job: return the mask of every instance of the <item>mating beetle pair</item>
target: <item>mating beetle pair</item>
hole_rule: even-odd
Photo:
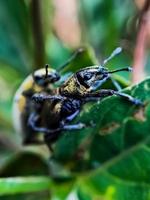
[[[133,104],[138,105],[142,105],[141,101],[131,96],[121,92],[109,89],[99,89],[107,80],[111,78],[111,74],[116,72],[123,71],[129,71],[132,69],[128,67],[111,71],[104,67],[104,66],[109,60],[121,51],[121,48],[116,48],[113,52],[110,57],[105,60],[102,65],[98,66],[92,66],[83,68],[72,75],[58,88],[53,88],[53,83],[54,83],[61,79],[59,74],[56,70],[49,68],[47,64],[45,68],[37,70],[33,74],[28,76],[22,84],[16,93],[14,100],[14,109],[13,109],[15,126],[19,131],[23,133],[23,144],[37,143],[41,143],[38,137],[39,133],[43,133],[45,142],[50,148],[52,143],[56,141],[59,137],[62,130],[70,130],[81,129],[87,125],[81,123],[73,124],[69,123],[78,115],[83,105],[87,102],[100,100],[106,97],[114,95],[120,96]],[[67,64],[78,54],[76,52],[72,57]]]

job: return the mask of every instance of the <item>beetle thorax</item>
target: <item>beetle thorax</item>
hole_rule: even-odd
[[[87,89],[85,87],[78,83],[76,76],[72,75],[59,89],[60,94],[66,96],[71,96],[69,95],[73,96],[71,95],[76,96],[81,96],[86,93],[87,93]]]

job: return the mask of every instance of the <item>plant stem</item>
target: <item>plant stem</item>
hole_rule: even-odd
[[[31,9],[32,25],[33,36],[34,44],[34,51],[35,57],[34,55],[35,61],[35,63],[34,63],[36,67],[33,69],[41,68],[41,66],[44,66],[45,60],[45,53],[44,40],[43,35],[42,22],[40,6],[40,1],[38,0],[32,0],[31,3]]]
[[[148,41],[148,33],[149,21],[150,1],[148,0],[144,2],[146,3],[145,4],[141,12],[140,19],[139,30],[137,36],[136,44],[134,52],[134,56],[133,67],[134,65],[133,72],[132,81],[133,83],[137,83],[142,80],[144,79],[144,67],[146,60],[146,49]]]

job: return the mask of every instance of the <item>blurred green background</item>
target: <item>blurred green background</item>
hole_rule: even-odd
[[[132,65],[137,32],[138,28],[137,24],[139,11],[139,1],[103,0],[65,0],[61,1],[57,0],[0,0],[0,87],[1,85],[0,103],[0,199],[4,200],[7,199],[15,200],[20,199],[39,199],[43,200],[52,199],[57,200],[65,199],[69,200],[110,199],[129,199],[135,195],[134,199],[149,199],[150,192],[148,183],[143,182],[148,185],[139,186],[135,180],[141,179],[130,180],[131,174],[126,175],[129,179],[124,183],[121,182],[124,177],[119,176],[119,169],[114,168],[114,175],[108,176],[108,171],[104,171],[100,166],[117,155],[123,150],[119,134],[111,137],[111,135],[103,139],[97,134],[91,140],[91,129],[80,131],[79,136],[71,136],[67,133],[57,144],[51,159],[49,159],[49,153],[45,147],[35,146],[23,147],[20,140],[20,136],[16,132],[13,127],[12,120],[12,106],[14,94],[21,83],[27,76],[35,70],[43,67],[45,63],[49,63],[51,67],[58,69],[72,54],[76,50],[81,47],[84,48],[83,53],[76,58],[61,74],[72,73],[82,67],[93,65],[102,62],[116,47],[121,46],[124,51],[107,64],[107,68],[114,69]],[[102,105],[104,108],[103,116],[109,115],[109,119],[105,118],[97,119],[102,111],[91,105],[88,108],[93,112],[93,116],[98,116],[94,121],[102,124],[111,121],[129,119],[133,112],[129,105],[125,106],[118,100],[113,99],[109,101],[113,101],[116,106],[115,100],[122,106],[120,111],[120,119],[112,115],[107,110],[111,102],[106,101]],[[120,73],[116,78],[124,87],[130,83],[131,75],[126,73]],[[83,121],[90,122],[92,114],[83,111],[80,116]],[[83,150],[90,140],[92,142],[90,148],[90,153]],[[139,96],[140,90],[136,91],[132,93],[144,99],[149,96]],[[93,170],[88,178],[86,178],[86,170]],[[144,126],[146,130],[145,135],[150,131],[148,124]],[[133,143],[129,140],[125,146],[132,147]],[[129,121],[126,125],[127,130],[131,130],[131,126]],[[139,142],[142,136],[135,139],[135,143]],[[132,159],[127,162],[134,166]],[[72,157],[79,147],[76,157]],[[95,149],[98,140],[100,146]],[[80,159],[81,156],[84,151],[84,159]],[[100,131],[100,124],[95,131]],[[94,171],[94,168],[99,169],[99,171]],[[114,110],[117,108],[111,104]],[[148,174],[150,169],[146,169]],[[83,179],[79,177],[83,174]],[[132,194],[137,192],[138,190],[139,194]],[[131,190],[130,185],[134,186]],[[128,114],[125,111],[130,110]],[[99,158],[99,155],[105,154]],[[109,146],[109,150],[105,149]],[[138,189],[140,187],[141,194]],[[144,87],[142,84],[140,88]],[[119,187],[119,180],[121,184]]]

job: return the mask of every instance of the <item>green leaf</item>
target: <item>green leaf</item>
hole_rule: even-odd
[[[0,53],[0,59],[1,67],[4,63],[11,66],[12,66],[19,71],[26,74],[31,64],[32,57],[31,59],[31,52],[30,37],[29,35],[31,30],[30,31],[29,25],[30,25],[28,9],[27,6],[24,1],[14,0],[15,1],[8,0],[6,1],[0,1],[0,24],[1,22],[0,31],[0,38],[1,42]]]
[[[29,199],[36,200],[37,198],[40,200],[44,200],[42,199],[48,200],[50,197],[51,179],[49,175],[49,171],[48,166],[46,160],[44,160],[44,158],[37,154],[37,149],[36,154],[32,153],[28,150],[20,152],[14,154],[14,152],[11,153],[12,155],[8,157],[9,154],[5,152],[8,159],[3,162],[5,163],[1,162],[0,171],[0,199],[2,198],[5,200],[16,200],[22,199],[24,200]]]
[[[0,196],[8,194],[10,195],[15,194],[22,193],[37,192],[35,191],[49,190],[50,188],[51,183],[50,178],[44,177],[40,177],[36,176],[38,177],[25,177],[5,178],[1,178],[0,181]]]
[[[47,162],[46,161],[42,156],[38,154],[38,150],[37,148],[36,153],[28,151],[24,151],[13,154],[5,164],[6,165],[1,166],[0,171],[0,177],[10,177],[19,176],[17,177],[24,176],[44,176],[44,175],[47,176],[49,175],[49,171]],[[46,152],[45,153],[46,155]]]
[[[149,177],[150,170],[149,167],[150,162],[149,157],[149,143],[143,141],[143,144],[137,145],[130,149],[122,153],[118,156],[103,165],[98,169],[90,173],[85,178],[85,176],[80,179],[78,184],[78,189],[82,191],[82,190],[87,194],[93,198],[99,197],[101,196],[105,199],[109,200],[109,199],[113,200],[113,199],[117,200],[122,199],[124,200],[133,198],[143,200],[149,199],[150,190]]]
[[[74,185],[74,182],[72,181],[68,182],[63,182],[63,184],[60,184],[60,182],[57,182],[53,184],[52,192],[53,196],[52,194],[52,200],[58,199],[63,200],[63,199],[66,200],[69,193],[71,192]]]

